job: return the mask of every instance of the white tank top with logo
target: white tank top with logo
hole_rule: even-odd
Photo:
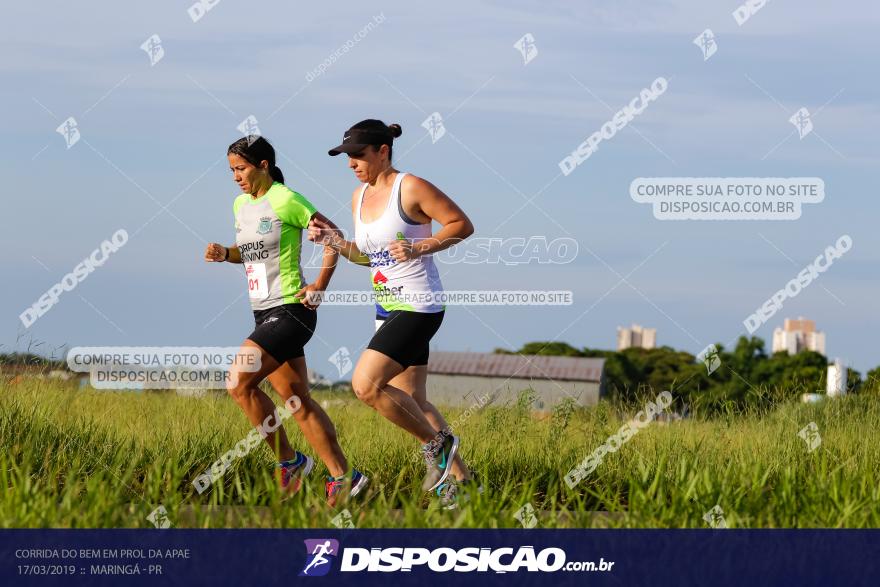
[[[361,217],[361,206],[368,184],[364,185],[357,202],[355,218],[355,238],[358,249],[369,258],[372,284],[376,297],[377,315],[384,317],[391,311],[398,310],[426,313],[436,313],[444,310],[445,306],[439,302],[443,289],[440,277],[431,255],[423,255],[409,261],[399,262],[388,252],[389,243],[402,238],[416,242],[432,237],[431,223],[421,224],[409,218],[403,210],[400,195],[402,180],[408,173],[398,173],[391,190],[387,205],[381,216],[371,223],[364,222]]]

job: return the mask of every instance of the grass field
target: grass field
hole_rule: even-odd
[[[445,411],[462,439],[463,456],[482,477],[486,490],[456,511],[446,511],[418,488],[425,466],[416,459],[417,443],[356,401],[330,402],[328,410],[349,459],[373,479],[369,495],[346,506],[356,527],[520,527],[513,514],[529,502],[538,513],[538,527],[707,527],[703,514],[718,504],[729,527],[880,527],[880,397],[850,396],[815,405],[783,404],[770,411],[648,425],[617,452],[608,455],[592,475],[571,491],[562,477],[642,408],[607,404],[588,410],[563,410],[539,419],[521,405],[489,407],[461,419],[462,410]],[[271,453],[263,444],[238,462],[205,494],[197,494],[191,482],[250,431],[243,415],[229,397],[187,398],[168,393],[81,391],[56,381],[32,379],[0,387],[0,480],[6,492],[0,503],[0,524],[4,527],[153,527],[146,517],[158,504],[164,506],[174,527],[328,527],[337,513],[323,503],[323,466],[318,464],[304,493],[281,503],[275,491]],[[797,432],[815,421],[822,444],[812,452]],[[294,446],[307,450],[292,417],[285,424]]]

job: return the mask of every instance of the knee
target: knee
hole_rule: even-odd
[[[232,377],[226,386],[228,393],[233,400],[240,404],[250,400],[258,390],[256,384],[249,378],[242,376]]]
[[[352,387],[355,394],[358,399],[368,405],[372,406],[378,398],[381,389],[377,383],[361,374],[355,373],[352,379]]]

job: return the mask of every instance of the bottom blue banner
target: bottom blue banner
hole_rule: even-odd
[[[393,581],[395,585],[429,585],[453,579],[456,585],[546,584],[561,585],[767,585],[877,585],[880,548],[880,532],[871,530],[319,530],[0,530],[0,579],[3,585],[277,585],[333,583],[371,585]]]

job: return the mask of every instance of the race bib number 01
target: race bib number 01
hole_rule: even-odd
[[[265,299],[269,296],[265,264],[263,263],[245,263],[246,272],[248,283],[249,297],[252,299]]]

